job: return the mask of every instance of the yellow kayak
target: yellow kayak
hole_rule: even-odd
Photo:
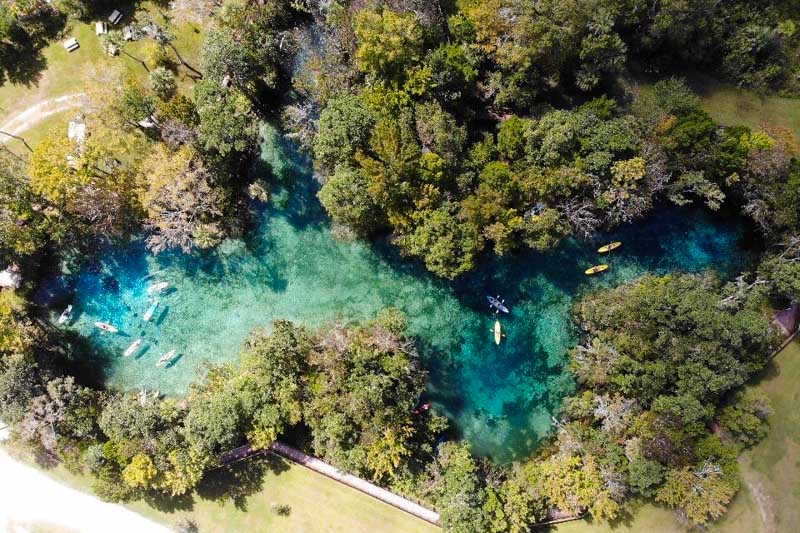
[[[502,335],[503,337],[501,323],[497,320],[496,320],[493,331],[494,333],[494,339],[497,346],[501,343]]]
[[[608,269],[609,265],[605,264],[601,264],[601,265],[594,266],[586,270],[585,269],[585,274],[588,275],[593,275],[604,271]]]
[[[597,250],[600,253],[605,253],[609,252],[618,248],[622,245],[622,243],[618,241],[616,241],[601,247]]]

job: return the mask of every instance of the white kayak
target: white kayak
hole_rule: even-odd
[[[151,319],[159,304],[159,300],[155,300],[147,310],[143,317],[143,321],[147,322]]]
[[[70,319],[73,307],[70,303],[65,309],[60,316],[58,320],[58,324],[60,325],[65,323]]]
[[[501,324],[499,320],[496,320],[493,330],[494,338],[496,345],[500,345],[503,336]]]
[[[104,322],[99,322],[99,321],[94,323],[95,326],[104,331],[112,333],[116,333],[119,331],[118,328],[108,323]]]
[[[139,348],[142,345],[143,339],[137,339],[124,351],[123,356],[127,357],[133,355]]]
[[[165,291],[169,287],[169,283],[165,281],[161,281],[150,285],[147,289],[147,294],[150,295],[159,293]]]
[[[166,353],[162,355],[156,364],[156,367],[162,367],[166,365],[173,359],[176,354],[176,350],[173,349]]]

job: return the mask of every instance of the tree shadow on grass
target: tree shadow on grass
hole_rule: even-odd
[[[288,470],[289,466],[285,460],[271,454],[266,454],[243,460],[222,468],[207,472],[195,491],[201,499],[216,501],[220,503],[233,502],[236,508],[242,511],[246,511],[249,497],[262,490],[264,483],[264,477],[267,471],[278,473]]]
[[[142,499],[151,507],[162,512],[169,513],[192,511],[195,503],[193,494],[189,493],[178,496],[171,496],[160,493],[152,493],[147,495]]]

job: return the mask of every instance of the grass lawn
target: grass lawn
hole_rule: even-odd
[[[771,400],[774,412],[770,420],[771,427],[767,438],[752,449],[743,453],[740,460],[742,476],[753,490],[745,486],[736,497],[722,520],[710,527],[709,531],[723,533],[778,533],[796,531],[800,528],[800,409],[800,341],[795,341],[782,351],[762,374],[754,380],[753,386],[762,389]],[[602,525],[597,526],[585,521],[566,523],[554,528],[557,533],[623,533],[627,532],[672,533],[684,532],[685,528],[678,524],[672,511],[646,503],[635,513],[633,518],[612,526]]]
[[[373,498],[305,468],[270,454],[265,457],[246,461],[208,476],[195,496],[185,501],[166,504],[155,502],[154,507],[143,502],[135,502],[126,506],[155,521],[170,527],[183,517],[189,517],[196,522],[201,532],[230,533],[271,531],[313,533],[359,533],[363,532],[400,533],[435,533],[438,528]],[[87,476],[75,476],[59,466],[46,472],[71,487],[90,492],[91,479]],[[274,509],[279,506],[288,506],[286,515],[279,515]],[[43,531],[50,531],[49,525],[41,525]]]
[[[64,38],[53,42],[42,51],[47,65],[36,83],[30,86],[7,83],[0,88],[0,123],[9,117],[41,101],[68,94],[83,92],[82,76],[87,66],[91,64],[101,65],[106,64],[111,65],[115,62],[122,62],[132,74],[144,80],[148,74],[140,63],[124,54],[110,58],[102,49],[99,38],[95,33],[94,22],[88,24],[71,21],[64,32]],[[175,46],[190,65],[197,67],[199,50],[202,42],[202,33],[190,24],[176,24],[169,28],[175,34]],[[134,57],[144,59],[145,48],[153,42],[147,38],[126,45],[125,50]],[[61,44],[67,37],[77,37],[81,47],[75,52],[67,52]],[[189,70],[179,66],[178,71],[179,86],[185,89],[190,85]],[[125,18],[115,27],[120,29],[130,22],[130,12],[125,12]],[[156,9],[150,3],[140,4],[140,9],[151,10]],[[178,62],[172,51],[168,50],[169,57]]]
[[[800,99],[785,98],[776,96],[761,96],[753,92],[744,90],[703,77],[697,77],[690,81],[690,85],[701,97],[701,105],[712,117],[717,122],[727,126],[744,125],[754,129],[759,129],[763,124],[783,126],[792,130],[797,138],[800,139]]]

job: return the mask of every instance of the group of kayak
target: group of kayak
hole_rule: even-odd
[[[148,296],[152,297],[165,292],[169,287],[169,283],[165,281],[162,281],[151,284],[147,289]],[[123,356],[128,357],[138,352],[143,345],[144,339],[138,338],[125,349]],[[156,363],[156,367],[163,367],[173,360],[177,352],[173,349],[163,354]],[[114,334],[119,332],[120,329],[108,322],[97,321],[93,324],[102,331]],[[143,317],[144,322],[149,322],[152,318],[159,305],[159,301],[156,297],[148,308]],[[73,307],[70,303],[57,320],[59,325],[65,324],[71,317]]]
[[[608,253],[620,247],[623,243],[616,241],[603,246],[597,249],[597,253]],[[608,264],[601,264],[592,267],[585,270],[585,275],[593,275],[607,270],[610,268]]]
[[[500,299],[499,295],[495,296],[486,295],[490,308],[494,310],[496,314],[502,313],[509,314],[509,309],[505,304],[505,300]],[[494,338],[495,344],[499,345],[505,335],[500,320],[496,318],[492,331]],[[608,264],[600,264],[585,270],[585,275],[593,275],[607,270],[610,268]],[[608,253],[620,247],[623,243],[616,241],[600,247],[597,251],[599,253]]]

